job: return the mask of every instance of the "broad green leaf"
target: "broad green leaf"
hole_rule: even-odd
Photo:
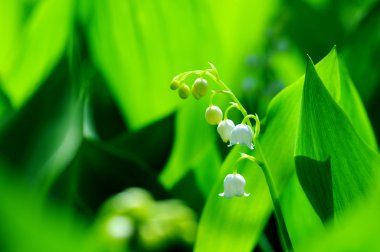
[[[13,49],[11,57],[16,57],[11,61],[12,65],[8,67],[6,65],[3,78],[4,90],[15,107],[20,107],[34,92],[57,63],[63,53],[70,34],[72,21],[73,8],[73,4],[71,0],[61,0],[57,1],[53,0],[48,0],[44,1],[39,1],[30,17],[27,21],[21,33],[15,42],[16,47],[10,49]],[[10,17],[10,22],[13,26],[15,21]]]
[[[372,131],[371,127],[363,106],[351,80],[350,79],[347,72],[338,57],[334,48],[323,60],[316,65],[316,69],[320,77],[330,93],[335,100],[343,110],[351,121],[352,125],[361,138],[374,149],[376,148],[375,138]],[[285,218],[287,222],[294,245],[316,232],[322,230],[321,222],[307,200],[302,189],[297,179],[292,179],[285,189],[282,200]],[[303,218],[309,221],[299,222],[299,216],[304,216]],[[301,97],[302,86],[297,91]],[[298,121],[293,121],[296,126]],[[295,137],[292,141],[295,144]],[[290,164],[294,167],[294,163]],[[292,145],[294,150],[294,145]]]
[[[373,172],[380,162],[378,155],[363,141],[352,126],[348,117],[328,93],[311,62],[309,62],[305,80],[295,155],[297,172],[300,182],[310,201],[323,221],[338,215],[366,192],[372,181]],[[341,99],[349,99],[347,95]]]
[[[326,57],[322,60],[323,64],[317,64],[316,67],[318,74],[331,96],[347,115],[354,128],[360,136],[368,145],[374,149],[378,148],[377,147],[376,139],[372,128],[364,107],[359,95],[348,73],[343,62],[338,57],[335,46]]]

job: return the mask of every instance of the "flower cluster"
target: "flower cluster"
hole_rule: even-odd
[[[188,98],[191,92],[194,98],[198,100],[207,95],[209,87],[208,81],[210,79],[221,87],[222,89],[211,91],[210,100],[210,105],[206,108],[205,115],[205,120],[211,125],[217,125],[217,131],[222,140],[226,143],[229,142],[227,146],[240,145],[247,146],[250,150],[254,150],[254,141],[258,136],[260,128],[260,123],[257,115],[253,115],[247,114],[247,112],[233,93],[223,82],[220,78],[216,68],[211,64],[211,69],[190,71],[176,76],[173,80],[170,86],[172,90],[178,90],[179,97],[183,99]],[[223,197],[230,198],[233,196],[246,196],[250,195],[244,192],[245,182],[246,184],[244,177],[235,170],[232,174],[228,174],[224,181],[224,192],[218,195]],[[228,106],[224,112],[224,116],[222,109],[218,106],[213,104],[213,99],[215,95],[228,95],[232,100],[229,107]],[[228,118],[228,111],[233,108],[238,109],[242,114],[244,118],[240,123],[236,124]],[[250,119],[255,119],[255,129],[253,129]],[[191,88],[187,85],[191,79],[194,80]]]

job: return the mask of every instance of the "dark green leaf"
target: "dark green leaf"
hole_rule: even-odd
[[[144,161],[129,153],[116,148],[111,145],[91,140],[84,140],[80,149],[71,165],[64,172],[57,182],[54,188],[54,194],[72,203],[82,211],[84,211],[91,215],[95,213],[99,207],[108,197],[121,191],[128,187],[141,187],[150,191],[158,199],[168,197],[167,193],[158,182],[156,176],[149,168]]]
[[[69,67],[65,58],[56,67],[54,71],[33,97],[4,124],[0,131],[0,146],[1,152],[0,156],[2,161],[21,171],[31,179],[47,179],[55,176],[71,161],[80,143],[82,136],[81,104],[75,91],[74,84],[69,81]]]

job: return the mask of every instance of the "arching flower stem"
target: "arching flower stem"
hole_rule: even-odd
[[[232,102],[231,101],[231,105],[225,110],[224,119],[225,120],[229,119],[228,118],[228,113],[232,108],[236,108],[239,109],[238,105],[236,104],[238,103]]]
[[[258,136],[260,132],[260,123],[259,118],[257,114],[253,115],[250,114],[250,115],[245,116],[242,122],[244,125],[244,123],[248,123],[249,121],[249,119],[253,118],[255,121],[255,128],[253,138],[254,143],[255,141]],[[252,129],[252,126],[251,127]]]

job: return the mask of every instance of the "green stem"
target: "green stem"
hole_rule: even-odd
[[[281,208],[278,194],[275,185],[273,178],[268,168],[267,163],[265,159],[265,157],[262,152],[261,146],[257,138],[256,140],[256,149],[262,161],[254,160],[249,159],[256,162],[260,167],[261,167],[265,177],[271,196],[274,208],[275,217],[282,237],[281,238],[283,244],[287,251],[292,251],[293,249],[289,234],[287,230],[285,222]]]

